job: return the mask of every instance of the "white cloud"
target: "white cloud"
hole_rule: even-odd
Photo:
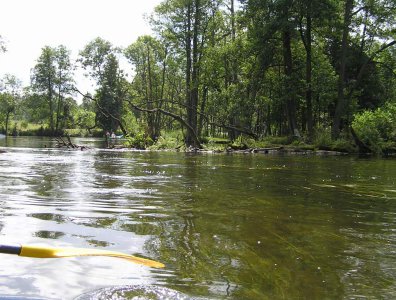
[[[22,80],[24,85],[29,85],[30,72],[41,52],[41,48],[47,45],[53,47],[63,44],[72,52],[72,57],[76,58],[79,52],[85,45],[98,36],[109,41],[115,46],[125,47],[135,41],[138,36],[151,33],[150,28],[143,16],[152,12],[155,6],[159,4],[162,0],[111,0],[1,0],[0,5],[1,10],[0,21],[0,35],[5,39],[8,52],[0,54],[0,77],[7,73],[13,74]],[[83,79],[80,72],[75,75],[79,86],[83,85],[82,89],[88,89],[88,81]]]

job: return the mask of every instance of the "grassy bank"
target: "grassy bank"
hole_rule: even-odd
[[[277,137],[270,136],[268,137],[264,137],[258,140],[242,136],[233,141],[220,137],[204,137],[202,140],[204,150],[215,151],[224,151],[258,149],[269,149],[274,148],[295,149],[305,151],[309,151],[322,150],[349,153],[357,153],[358,149],[351,137],[345,135],[336,140],[331,140],[330,131],[326,130],[317,133],[314,138],[310,143],[306,138],[302,137],[300,138],[287,136]],[[172,149],[187,150],[183,143],[183,136],[181,132],[175,132],[171,133],[168,133],[160,137],[155,143],[148,147],[148,149],[155,150]]]
[[[34,123],[20,122],[13,122],[9,125],[8,134],[10,136],[52,136],[52,132],[48,125]],[[97,128],[90,130],[79,128],[75,128],[73,129],[65,129],[60,131],[56,134],[57,136],[64,135],[68,135],[72,137],[85,137],[89,136],[98,137],[103,137],[103,132],[101,129]],[[0,132],[4,134],[5,132],[5,126],[0,127]]]

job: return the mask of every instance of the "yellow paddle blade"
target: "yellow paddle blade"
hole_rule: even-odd
[[[22,245],[20,256],[40,258],[60,258],[64,257],[85,256],[100,256],[113,257],[125,259],[135,263],[151,267],[158,268],[162,268],[166,266],[159,262],[126,254],[118,252],[104,250],[81,248],[76,248],[46,247],[42,246]]]

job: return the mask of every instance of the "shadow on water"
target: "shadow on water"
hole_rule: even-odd
[[[166,203],[168,209],[174,212],[174,218],[161,222],[161,235],[147,245],[160,253],[176,272],[176,276],[167,281],[172,287],[198,294],[246,299],[299,298],[337,298],[357,296],[361,293],[374,297],[385,296],[392,298],[395,292],[393,279],[396,272],[392,266],[395,261],[389,244],[394,245],[394,239],[385,228],[395,226],[392,214],[384,217],[384,213],[395,209],[395,195],[379,193],[386,186],[392,186],[394,169],[388,166],[388,170],[379,182],[369,186],[367,181],[374,180],[371,171],[383,173],[384,168],[377,169],[379,162],[372,162],[374,169],[369,166],[362,168],[359,162],[345,160],[338,162],[333,159],[311,162],[304,158],[289,158],[285,160],[270,158],[263,162],[254,157],[220,157],[221,164],[208,162],[211,158],[193,157],[183,164],[185,168],[181,173],[179,185],[184,187],[185,191],[176,201]],[[361,220],[368,219],[370,223],[363,227]],[[335,163],[341,164],[338,169],[333,168]],[[358,177],[363,182],[354,185]],[[381,229],[372,235],[369,231]]]
[[[112,259],[94,258],[34,261],[11,257],[0,262],[0,293],[59,298],[69,291],[70,298],[106,286],[129,286],[168,288],[190,296],[214,299],[349,298],[393,298],[396,294],[395,277],[396,215],[396,164],[395,160],[295,156],[291,157],[253,155],[203,155],[96,150],[79,152],[48,149],[8,149],[0,157],[0,232],[2,239],[18,242],[54,244],[62,246],[97,247],[129,253],[157,260],[166,263],[166,269],[153,270]],[[62,276],[62,285],[56,282]],[[29,286],[22,280],[29,279]],[[106,292],[115,292],[109,287]]]

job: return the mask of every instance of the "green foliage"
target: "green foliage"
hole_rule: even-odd
[[[241,135],[240,135],[231,143],[230,147],[235,150],[244,150],[249,148],[247,144],[247,142],[245,138]]]
[[[325,126],[316,128],[315,133],[314,140],[313,142],[315,146],[316,147],[320,149],[331,149],[332,142],[331,132],[331,128],[329,127],[323,127]]]
[[[134,103],[145,109],[150,110],[157,108],[162,108],[164,104],[163,98],[165,93],[165,72],[168,64],[167,51],[166,47],[158,40],[150,36],[142,36],[137,39],[137,41],[125,49],[124,53],[129,62],[134,66],[134,70],[136,74],[132,84]],[[153,139],[157,138],[160,134],[161,121],[162,117],[160,112],[146,113],[142,115],[147,125],[147,129],[149,136]]]
[[[106,131],[117,131],[121,121],[123,104],[123,100],[126,94],[125,86],[126,82],[124,73],[120,68],[118,59],[116,55],[118,50],[112,47],[111,43],[100,38],[99,37],[87,44],[84,49],[80,53],[79,61],[82,65],[84,69],[88,71],[88,75],[95,79],[99,87],[96,92],[95,98],[96,100],[96,119],[100,127]],[[86,100],[90,97],[86,97],[83,103],[87,110],[91,107],[92,101]]]
[[[352,149],[349,136],[345,135],[332,141],[329,128],[333,125],[335,137],[354,120],[354,127],[363,140],[378,151],[394,140],[394,119],[387,113],[393,109],[389,105],[377,111],[377,107],[396,102],[396,49],[394,43],[396,12],[393,0],[367,1],[302,0],[296,1],[238,0],[165,0],[156,8],[151,20],[155,35],[140,37],[123,51],[101,37],[89,42],[80,53],[78,61],[98,86],[93,96],[85,96],[79,109],[67,94],[73,85],[73,68],[66,47],[44,47],[33,69],[31,87],[23,93],[14,94],[1,85],[0,118],[4,128],[7,117],[42,124],[44,128],[59,129],[80,127],[84,129],[93,128],[96,124],[104,130],[116,132],[122,124],[123,131],[132,133],[129,142],[132,147],[144,148],[153,143],[147,137],[157,142],[150,147],[159,149],[180,147],[183,142],[190,145],[196,144],[195,135],[202,136],[223,137],[234,142],[233,147],[246,147],[257,148],[275,145],[290,145],[294,147],[304,147],[304,137],[314,141],[315,147],[325,149]],[[121,54],[131,65],[132,82],[128,82],[119,64]],[[210,147],[224,147],[213,139],[202,139]],[[241,131],[260,137],[258,141],[241,136]],[[350,4],[353,13],[346,15],[346,2]],[[167,134],[181,131],[184,136],[176,137]],[[344,15],[352,17],[348,22],[344,22]],[[14,101],[6,97],[6,93],[13,96]],[[4,45],[0,36],[0,49]],[[357,114],[364,109],[373,110]],[[342,66],[346,74],[341,75]]]
[[[183,133],[179,130],[175,130],[173,131],[169,131],[165,132],[156,140],[154,144],[149,147],[148,148],[148,149],[153,150],[160,150],[179,149],[183,149],[184,142]]]
[[[95,119],[96,115],[94,112],[87,110],[83,108],[79,108],[76,113],[75,117],[76,125],[81,128],[87,129],[89,128],[93,128],[95,125]]]
[[[14,112],[16,108],[15,98],[11,94],[7,93],[1,93],[0,96],[0,111],[4,114],[8,114]]]
[[[346,137],[343,137],[341,133],[341,136],[337,139],[333,141],[331,148],[331,150],[336,151],[350,153],[356,153],[357,151],[357,149],[352,140]]]
[[[101,81],[102,85],[98,90],[96,95],[97,103],[97,110],[96,119],[103,130],[107,130],[115,132],[119,126],[119,120],[121,119],[123,104],[123,100],[125,96],[125,84],[126,84],[123,72],[120,68],[118,60],[114,54],[110,54],[107,58],[104,68],[103,76]]]
[[[87,44],[83,50],[79,54],[80,56],[79,61],[82,65],[84,69],[88,71],[88,75],[96,79],[100,86],[103,79],[103,75],[104,65],[106,64],[107,58],[110,54],[112,54],[114,50],[111,43],[101,38],[97,37],[97,38]]]
[[[0,90],[2,91],[0,94],[0,119],[4,124],[5,130],[5,134],[9,133],[8,131],[10,120],[11,115],[16,114],[20,100],[21,81],[13,75],[6,74],[0,82]]]
[[[95,111],[95,103],[93,99],[92,100],[92,95],[88,93],[83,97],[81,107],[82,108],[85,110],[93,112]]]
[[[26,136],[35,136],[42,135],[42,134],[45,130],[45,129],[42,124],[29,123],[25,121],[21,121],[23,122],[15,122],[13,125],[16,131],[18,131],[19,135]]]
[[[47,126],[42,124],[28,123],[24,121],[22,122],[15,122],[11,123],[12,127],[12,131],[10,134],[14,135],[23,136],[51,136],[51,129]]]
[[[379,153],[391,143],[396,142],[396,104],[390,103],[373,111],[367,110],[357,114],[355,114],[352,125],[360,140],[374,151]]]
[[[92,131],[91,132],[85,129],[77,128],[73,128],[75,129],[66,129],[64,130],[64,134],[69,136],[72,137],[84,137],[93,136]],[[101,133],[99,136],[102,136],[102,130]]]
[[[33,123],[40,123],[47,122],[49,113],[49,108],[46,102],[46,98],[36,93],[30,92],[24,96],[21,102],[22,117],[28,122]]]
[[[149,147],[150,150],[164,150],[175,149],[180,146],[180,144],[176,138],[172,137],[166,137],[160,136],[154,144]]]
[[[152,145],[153,145],[153,140],[148,135],[141,131],[139,132],[138,132],[132,136],[128,136],[126,137],[126,141],[125,143],[128,147],[137,149],[142,150],[146,149],[147,148]]]
[[[74,68],[70,59],[70,51],[67,50],[65,46],[61,45],[55,48],[47,46],[43,48],[40,56],[37,61],[37,63],[34,67],[32,73],[32,82],[31,89],[36,95],[36,97],[41,97],[46,103],[48,109],[45,109],[41,111],[41,115],[46,115],[50,128],[52,132],[51,135],[55,134],[66,126],[66,119],[70,118],[70,115],[66,114],[70,111],[70,103],[65,96],[71,93],[71,90],[74,84],[73,75]],[[39,106],[40,111],[44,106]]]
[[[320,127],[315,130],[315,134],[313,143],[315,148],[321,150],[337,151],[342,152],[355,153],[357,150],[354,143],[348,135],[344,132],[342,132],[338,139],[332,139],[331,132],[331,127]]]

